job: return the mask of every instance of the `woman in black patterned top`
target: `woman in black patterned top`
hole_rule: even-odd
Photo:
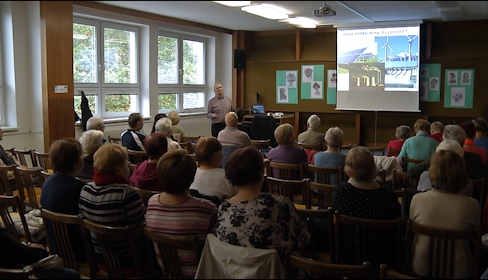
[[[400,206],[396,194],[392,190],[381,187],[375,180],[377,172],[372,153],[366,147],[355,147],[348,152],[345,161],[345,172],[350,178],[348,181],[340,184],[335,188],[332,194],[332,208],[343,214],[360,218],[389,220],[397,219],[401,214]],[[343,237],[341,245],[341,259],[348,263],[354,263],[355,248],[354,239],[355,231],[346,225],[342,233]],[[394,252],[391,248],[395,248],[393,244],[386,241],[381,243],[385,245],[385,253]],[[394,243],[395,239],[392,234],[391,238]],[[388,235],[384,238],[391,239]],[[379,251],[384,248],[378,248]]]
[[[283,262],[289,254],[307,246],[310,241],[310,235],[304,220],[298,214],[293,203],[286,197],[273,195],[261,192],[264,169],[262,154],[255,147],[246,147],[235,150],[230,156],[225,167],[225,175],[232,185],[238,187],[238,193],[221,204],[218,211],[218,225],[215,231],[217,238],[227,243],[240,246],[267,249],[276,248]]]

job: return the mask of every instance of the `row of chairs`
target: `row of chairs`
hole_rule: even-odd
[[[12,155],[22,166],[29,167],[38,167],[46,171],[51,168],[49,160],[49,153],[40,152],[33,149],[21,149],[11,148],[7,149]]]

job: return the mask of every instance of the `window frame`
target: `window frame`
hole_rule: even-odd
[[[93,19],[78,15],[73,15],[73,24],[79,24],[95,26],[95,42],[97,73],[96,78],[96,82],[92,83],[78,83],[74,82],[74,96],[80,96],[82,90],[90,93],[86,95],[95,95],[95,112],[91,112],[95,116],[99,116],[105,119],[120,118],[127,117],[132,113],[142,111],[141,90],[140,86],[141,76],[141,38],[141,30],[139,26],[125,23],[114,22],[107,18],[99,19]],[[105,36],[104,32],[105,28],[116,29],[135,33],[134,44],[135,49],[134,53],[136,82],[130,83],[107,83],[105,80]],[[107,91],[113,93],[120,91],[127,91],[132,93],[136,93],[135,104],[131,111],[123,112],[114,112],[110,113],[105,111],[105,108]]]

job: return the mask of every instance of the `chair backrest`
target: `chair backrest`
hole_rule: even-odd
[[[382,186],[380,187],[386,187],[390,188],[391,190],[391,184],[387,184],[389,185],[387,187],[386,177],[386,171],[385,169],[381,169],[378,173],[378,174],[375,180],[376,181]]]
[[[385,156],[385,147],[383,146],[366,146],[367,149],[374,155],[381,156]]]
[[[37,166],[37,162],[32,149],[26,150],[19,149],[13,148],[15,149],[11,150],[13,155],[15,155],[21,165],[27,167],[35,167]]]
[[[97,242],[102,252],[106,267],[107,268],[108,278],[123,279],[127,277],[124,274],[124,267],[122,266],[118,252],[117,239],[122,238],[128,240],[134,263],[136,272],[138,278],[141,278],[145,275],[143,270],[138,248],[138,244],[136,243],[132,228],[128,226],[108,226],[91,221],[87,218],[83,218],[83,224],[86,229],[91,232],[92,238],[96,235]]]
[[[412,158],[407,156],[402,158],[402,167],[404,172],[408,171],[410,168],[425,161],[426,160],[416,158]]]
[[[292,202],[297,203],[304,205],[309,210],[310,206],[307,201],[308,201],[308,179],[298,180],[294,180],[280,179],[268,176],[265,176],[265,180],[268,187],[268,192],[272,194],[276,194],[282,196],[288,197]]]
[[[417,235],[426,235],[429,239],[428,249],[425,250],[427,263],[424,263],[428,269],[425,277],[432,278],[454,279],[454,273],[456,265],[456,250],[458,246],[454,246],[457,242],[465,240],[473,242],[471,248],[474,256],[473,267],[471,278],[475,279],[479,279],[479,269],[481,249],[481,230],[479,227],[471,230],[456,230],[443,228],[439,228],[417,224],[410,219],[407,220],[406,239],[405,273],[410,275],[417,276],[413,270],[412,261],[413,252],[416,248],[413,247],[414,237]]]
[[[44,181],[44,177],[42,177],[39,169],[34,167],[35,168],[28,168],[17,166],[15,170],[15,176],[16,182],[19,192],[20,198],[24,205],[29,207],[33,209],[37,209],[40,199],[42,184]]]
[[[294,180],[309,178],[309,173],[308,175],[307,169],[308,163],[300,163],[294,164],[280,163],[269,161],[268,160],[266,168],[267,168],[266,175],[274,177],[281,179]],[[273,172],[277,169],[277,173]]]
[[[121,138],[119,137],[108,136],[108,140],[109,142],[121,145],[122,141],[121,143]]]
[[[297,213],[307,224],[308,230],[311,236],[311,240],[307,247],[308,248],[303,248],[299,255],[315,259],[320,259],[324,261],[335,263],[335,251],[333,215],[334,211],[330,208],[324,209],[307,209],[297,208]],[[327,258],[323,257],[324,253],[328,253]],[[325,228],[326,232],[323,232]]]
[[[13,190],[13,185],[11,184],[15,184],[15,173],[16,165],[13,165],[9,166],[0,166],[0,195],[8,195],[19,194],[18,190]]]
[[[51,243],[55,240],[55,247],[57,250],[57,254],[62,258],[65,268],[70,268],[76,270],[81,274],[84,275],[88,273],[91,279],[96,278],[97,269],[94,257],[93,248],[88,235],[83,225],[83,219],[81,215],[72,215],[51,211],[41,207],[40,208],[43,221],[45,226],[49,227],[51,236],[48,236],[47,241],[50,249],[54,248],[54,244]],[[77,242],[82,242],[86,258],[86,260],[80,260],[77,254],[74,243]],[[82,240],[77,239],[81,236]],[[77,231],[80,235],[76,234]]]
[[[343,144],[342,146],[341,144],[340,152],[344,154],[348,152],[351,149],[357,145],[349,144]]]
[[[271,147],[275,147],[278,145],[275,137],[274,132],[277,126],[276,120],[273,116],[258,115],[254,115],[251,128],[254,135],[257,140],[267,140],[269,139]]]
[[[24,207],[21,203],[20,199],[18,195],[0,195],[0,216],[3,223],[8,233],[13,237],[18,240],[24,240],[28,242],[32,242],[32,239],[27,222],[25,216],[25,212]],[[20,220],[24,233],[23,237],[18,231],[14,216]]]
[[[295,146],[301,147],[305,149],[320,151],[324,151],[324,145],[321,143],[306,143],[298,142],[298,140],[295,144],[297,145]]]
[[[408,275],[392,270],[390,270],[389,266],[386,264],[381,264],[380,266],[380,270],[379,279],[420,279],[422,278],[418,278]]]
[[[155,194],[161,193],[163,191],[157,191],[147,190],[141,189],[137,187],[133,187],[133,188],[136,192],[140,196],[143,203],[146,209],[147,209],[147,205],[149,198],[153,196]]]
[[[181,138],[181,142],[183,143],[187,142],[196,143],[197,141],[199,141],[197,140],[203,136],[196,136],[182,135]]]
[[[331,180],[331,176],[333,179],[332,181],[336,181],[339,183],[343,181],[343,177],[344,173],[343,168],[339,166],[337,167],[327,167],[319,166],[308,164],[307,169],[311,177],[310,178],[315,181],[319,183],[328,184],[332,184]]]
[[[0,268],[0,279],[33,279],[30,277],[34,276],[34,270],[31,266],[27,266],[21,269],[12,269]]]
[[[268,139],[266,140],[251,140],[252,143],[254,147],[261,151],[263,154],[267,156],[267,154],[269,151],[271,147],[270,140]]]
[[[300,256],[294,255],[290,255],[288,259],[289,265],[289,272],[292,277],[296,279],[299,275],[300,270],[305,271],[310,278],[311,279],[372,279],[373,271],[372,265],[369,261],[359,265],[337,264],[318,261]]]
[[[406,172],[400,172],[396,170],[393,170],[392,181],[392,189],[395,190],[400,190],[403,188],[415,190],[417,189],[418,181],[418,179],[408,176]]]
[[[226,165],[227,160],[231,154],[233,152],[237,149],[241,147],[242,146],[226,145],[222,145],[222,159],[220,167],[223,168],[225,168],[225,163]]]
[[[139,151],[127,149],[127,154],[128,152],[129,158],[131,163],[136,164],[143,161],[147,160],[148,156],[148,155],[146,151]]]
[[[332,193],[336,185],[326,184],[314,182],[313,180],[308,180],[308,192],[309,190],[308,199],[308,204],[310,209],[313,206],[317,206],[321,209],[326,209],[331,206],[332,198]]]
[[[47,171],[49,170],[47,169],[52,169],[49,158],[49,153],[40,152],[33,150],[33,155],[36,160],[37,164],[42,170]]]
[[[154,245],[160,255],[160,259],[163,265],[165,278],[170,279],[179,279],[183,278],[183,275],[181,267],[180,258],[178,254],[178,249],[192,250],[197,261],[199,262],[202,251],[202,247],[199,242],[197,235],[189,235],[173,236],[165,235],[153,232],[145,225],[143,229],[145,235],[154,242]]]
[[[395,220],[384,220],[360,218],[342,214],[338,210],[334,214],[335,242],[336,247],[335,250],[337,263],[344,263],[344,253],[341,248],[345,245],[344,234],[347,226],[349,231],[354,233],[353,241],[347,240],[348,243],[353,242],[350,248],[354,247],[354,255],[347,255],[354,264],[359,264],[365,261],[370,261],[374,267],[378,267],[382,262],[389,262],[391,266],[397,267],[401,266],[401,258],[403,245],[402,240],[402,219],[398,218]],[[373,273],[376,279],[378,275],[378,271],[374,269]]]

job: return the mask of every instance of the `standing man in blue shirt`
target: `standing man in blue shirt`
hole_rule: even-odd
[[[219,132],[225,128],[225,115],[233,110],[232,104],[232,100],[227,96],[223,95],[223,88],[220,83],[216,83],[214,86],[215,97],[209,100],[208,104],[207,113],[207,117],[211,120],[212,124],[211,128],[212,136],[217,137]]]

